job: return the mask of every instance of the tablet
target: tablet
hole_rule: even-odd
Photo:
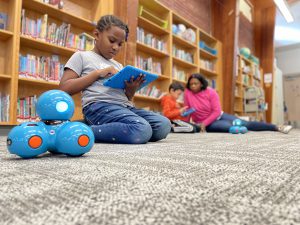
[[[127,65],[121,70],[117,73],[111,77],[105,80],[103,83],[104,86],[107,86],[112,88],[123,89],[125,88],[125,80],[130,81],[131,77],[133,76],[135,80],[140,74],[146,75],[145,76],[145,82],[141,85],[139,89],[140,89],[146,86],[158,78],[158,76],[157,74],[153,74],[151,73],[129,65]]]
[[[189,116],[191,114],[196,111],[194,108],[189,108],[191,109],[188,109],[181,114],[183,117]]]

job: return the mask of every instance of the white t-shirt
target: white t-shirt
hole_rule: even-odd
[[[121,70],[123,66],[116,61],[112,59],[108,60],[96,53],[92,51],[80,51],[82,52],[77,52],[73,54],[66,64],[64,69],[68,68],[72,70],[77,73],[79,77],[84,76],[93,71],[103,69],[110,66],[114,66],[117,70]],[[132,102],[128,100],[127,96],[125,94],[123,89],[116,89],[104,86],[103,84],[104,78],[100,78],[91,85],[82,91],[82,106],[83,108],[88,105],[92,103],[101,101],[104,102],[126,106],[133,106]]]

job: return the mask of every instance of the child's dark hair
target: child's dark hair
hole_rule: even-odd
[[[190,80],[193,78],[198,79],[201,83],[202,85],[200,90],[202,90],[200,91],[206,90],[207,86],[208,86],[208,82],[204,76],[200,74],[196,73],[194,74],[192,74],[188,79],[188,83],[187,81],[186,88],[190,90],[191,90],[190,87]]]
[[[126,34],[125,39],[125,41],[127,41],[129,32],[129,28],[128,27],[122,20],[117,17],[113,15],[105,15],[104,17],[103,15],[97,23],[96,28],[101,32],[110,28],[113,26],[119,27],[120,28],[124,30]]]
[[[169,88],[169,92],[172,88],[174,91],[179,90],[184,91],[184,87],[181,83],[177,82],[173,82],[175,83],[170,84]]]

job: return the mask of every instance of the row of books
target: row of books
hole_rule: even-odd
[[[248,75],[244,74],[242,74],[242,84],[249,86],[250,84],[250,80]]]
[[[39,119],[36,113],[36,108],[37,96],[35,95],[31,96],[30,96],[19,98],[18,97],[17,104],[17,121],[19,122],[34,121],[38,121]]]
[[[258,66],[257,65],[253,65],[253,70],[252,68],[253,73],[253,76],[260,80],[261,80],[261,71],[260,71]]]
[[[39,79],[49,81],[59,81],[63,74],[64,66],[65,65],[60,63],[58,55],[52,55],[51,57],[41,56],[37,56],[28,54],[24,56],[20,54],[19,57],[19,76],[28,78]]]
[[[160,62],[155,62],[152,57],[146,58],[141,57],[143,56],[137,55],[135,58],[135,63],[136,67],[137,67],[143,70],[149,71],[153,73],[160,74],[162,74],[162,66]]]
[[[254,79],[253,81],[253,85],[257,87],[261,87],[261,85],[260,81]]]
[[[211,71],[215,71],[215,63],[212,61],[208,60],[200,59],[200,65],[201,67]]]
[[[172,52],[173,56],[181,59],[188,62],[193,63],[194,61],[193,56],[194,55],[190,53],[185,51],[186,50],[183,50],[176,47],[178,46],[173,46]]]
[[[163,96],[163,92],[157,88],[156,87],[155,85],[149,85],[143,88],[138,91],[137,90],[137,94],[141,95],[155,98],[159,98]]]
[[[3,12],[0,12],[0,29],[7,29],[7,25],[8,17],[7,13]]]
[[[151,47],[163,52],[167,52],[167,47],[165,42],[155,37],[151,33],[145,34],[145,32],[143,28],[137,27],[137,41],[141,43],[143,43],[147,45],[151,46]]]
[[[218,88],[217,87],[216,84],[217,86],[216,81],[215,79],[208,79],[207,77],[208,85],[208,86],[214,89]]]
[[[183,70],[178,69],[176,66],[173,66],[172,77],[175,79],[182,81],[186,81],[186,76],[187,78],[186,72]]]
[[[78,35],[70,32],[71,28],[71,24],[62,23],[60,26],[54,23],[48,24],[48,15],[44,14],[41,18],[35,19],[31,19],[25,16],[25,9],[22,9],[21,24],[21,34],[53,44],[78,50],[89,50],[93,49],[94,41],[93,37],[88,34],[84,33]]]
[[[242,97],[242,95],[241,90],[243,89],[241,89],[237,86],[235,86],[234,95],[237,97]]]
[[[3,122],[8,122],[9,120],[9,111],[10,99],[10,95],[0,92],[0,121]]]

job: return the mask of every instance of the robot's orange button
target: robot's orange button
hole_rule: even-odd
[[[89,137],[86,135],[83,135],[79,136],[78,140],[78,144],[82,147],[84,147],[88,145],[89,143]]]
[[[42,138],[38,136],[34,135],[36,136],[32,136],[29,140],[28,143],[31,148],[37,148],[41,146],[42,142]]]

